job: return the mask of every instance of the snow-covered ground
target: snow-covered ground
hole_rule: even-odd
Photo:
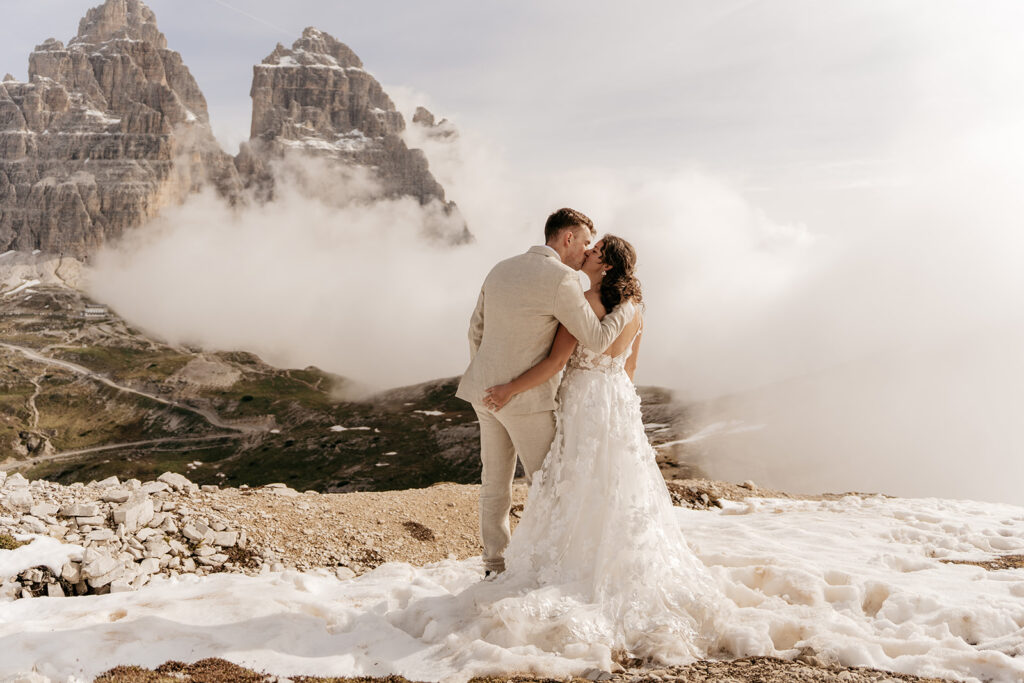
[[[901,672],[973,680],[1024,681],[1024,569],[989,571],[976,566],[942,563],[940,559],[983,559],[1024,552],[1024,507],[967,501],[847,496],[834,502],[749,499],[715,512],[678,509],[678,519],[696,553],[712,571],[734,605],[726,640],[735,653],[792,656],[805,645],[848,666],[873,666]],[[277,674],[360,675],[402,674],[414,680],[433,680],[507,671],[532,671],[558,677],[602,663],[608,652],[586,643],[558,654],[511,637],[511,626],[476,618],[482,607],[502,597],[500,583],[481,583],[479,559],[451,561],[421,568],[393,562],[358,578],[341,581],[327,574],[276,573],[257,577],[223,574],[156,581],[137,592],[73,598],[33,598],[0,604],[0,678],[32,670],[56,680],[85,680],[117,664],[157,665],[169,659],[188,661],[215,656]],[[55,550],[37,541],[19,552],[26,554],[39,543],[40,557]]]

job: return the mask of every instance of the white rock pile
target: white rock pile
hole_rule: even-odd
[[[16,576],[0,576],[0,599],[46,595],[53,596],[95,594],[135,590],[149,582],[154,575],[205,574],[221,571],[256,573],[278,568],[273,556],[256,554],[250,549],[245,531],[233,530],[199,499],[201,488],[180,474],[166,472],[155,481],[144,483],[135,479],[122,482],[115,477],[87,484],[77,483],[67,486],[43,480],[28,481],[22,475],[0,472],[0,534],[12,539],[30,534],[48,536],[77,548],[58,575],[44,567],[29,568]],[[217,491],[217,486],[203,486],[203,491]]]

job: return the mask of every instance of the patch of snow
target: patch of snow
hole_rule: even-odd
[[[2,294],[3,297],[6,297],[27,289],[34,286],[41,284],[41,281],[37,279],[34,279],[23,283],[17,287],[9,291]],[[38,253],[37,251],[32,253]]]
[[[417,413],[429,416],[441,416],[445,413],[441,411],[432,410],[414,410],[413,413]]]
[[[764,429],[767,426],[763,424],[747,425],[740,420],[730,420],[728,421],[714,423],[703,428],[695,434],[685,438],[657,445],[658,449],[659,448],[695,442],[703,440],[713,436],[735,434]]]
[[[309,137],[305,137],[300,140],[281,140],[282,143],[291,148],[312,149],[317,149],[334,152],[339,151],[338,146],[319,138]]]
[[[355,431],[369,431],[370,427],[365,426],[353,427],[347,427],[340,425],[335,425],[330,427],[330,431],[334,432]]]
[[[111,125],[120,123],[122,119],[111,117],[104,113],[98,110],[89,108],[91,109],[86,109],[85,114],[91,118],[98,119],[101,123]]]
[[[347,133],[339,135],[334,143],[337,148],[344,151],[353,152],[359,151],[365,149],[371,140],[361,131],[357,129],[353,129]]]
[[[10,550],[0,550],[0,579],[11,578],[28,569],[41,566],[45,566],[55,573],[59,575],[64,564],[71,559],[80,560],[84,550],[81,546],[64,543],[51,537],[32,534],[14,534],[15,539],[21,541],[30,541],[29,544]]]
[[[1,254],[0,253],[0,258],[3,258],[11,254],[17,253],[16,252],[16,250],[9,250],[5,252]]]

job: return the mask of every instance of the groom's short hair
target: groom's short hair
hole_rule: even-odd
[[[550,215],[547,219],[545,226],[545,241],[548,242],[563,230],[579,225],[585,227],[588,231],[591,238],[595,237],[595,232],[592,220],[582,213],[570,208],[561,208]]]

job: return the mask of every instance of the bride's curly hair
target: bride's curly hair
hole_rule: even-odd
[[[641,284],[634,274],[636,262],[636,252],[632,245],[622,238],[612,235],[606,235],[602,238],[604,243],[601,255],[602,262],[610,267],[605,273],[601,281],[599,290],[601,301],[606,310],[610,311],[621,302],[630,300],[637,304],[642,302]]]

